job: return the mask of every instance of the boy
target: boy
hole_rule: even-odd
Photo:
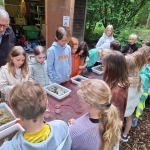
[[[135,43],[137,39],[137,35],[135,34],[131,34],[128,39],[129,42],[130,43],[126,45],[122,50],[122,52],[123,54],[132,53],[138,50],[138,47]]]
[[[121,49],[121,45],[119,41],[114,41],[110,42],[110,49],[113,50],[120,51]]]
[[[48,149],[55,150],[70,150],[71,146],[71,141],[69,133],[67,124],[63,121],[57,120],[46,123],[43,122],[44,118],[44,113],[46,109],[47,103],[47,95],[43,88],[41,87],[39,83],[31,81],[27,81],[27,82],[20,83],[15,86],[10,92],[9,98],[11,107],[16,117],[20,118],[22,122],[25,132],[20,132],[16,133],[16,134],[11,141],[7,141],[3,143],[2,147],[0,147],[0,150],[50,150]]]

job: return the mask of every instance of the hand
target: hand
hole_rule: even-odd
[[[74,120],[73,118],[68,121],[68,126],[70,126],[74,123],[75,119]]]
[[[84,69],[84,66],[79,66],[79,69]]]

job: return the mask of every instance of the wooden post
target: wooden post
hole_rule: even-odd
[[[150,21],[150,12],[147,20],[146,28],[149,28],[150,26],[149,27]]]

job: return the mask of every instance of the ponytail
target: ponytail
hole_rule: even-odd
[[[102,117],[102,120],[100,122],[100,133],[102,136],[102,144],[100,149],[103,150],[112,150],[115,145],[119,140],[120,138],[120,134],[122,126],[122,122],[120,118],[119,117],[118,111],[116,107],[115,106],[111,104],[111,106],[103,111],[103,113],[101,117]]]

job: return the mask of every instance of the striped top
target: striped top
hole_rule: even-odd
[[[86,113],[86,114],[82,116],[76,120],[75,121],[70,127],[69,130],[70,130],[70,134],[72,141],[72,150],[99,150],[100,148],[101,138],[99,132],[99,123],[92,123],[89,118],[89,113]]]

